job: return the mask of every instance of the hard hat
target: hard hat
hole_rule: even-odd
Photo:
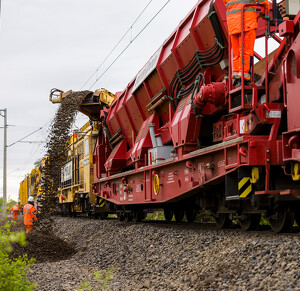
[[[28,198],[28,202],[34,202],[34,198],[35,197],[31,196]]]

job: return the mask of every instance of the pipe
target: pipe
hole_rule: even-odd
[[[167,96],[163,96],[163,97],[148,109],[149,112],[153,110],[157,107],[167,99]]]

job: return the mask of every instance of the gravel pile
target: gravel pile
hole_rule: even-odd
[[[27,254],[29,258],[35,258],[37,263],[44,262],[52,262],[64,260],[70,258],[75,252],[74,248],[68,244],[68,243],[57,237],[52,234],[47,234],[39,232],[35,230],[30,233],[26,235],[27,246],[23,247],[16,243],[13,244],[13,250],[11,254],[10,253],[11,258],[17,258],[22,255]]]
[[[42,232],[43,228],[39,228],[35,226],[33,231],[26,235],[27,246],[23,247],[16,243],[11,244],[13,248],[10,254],[10,258],[17,258],[26,254],[27,254],[28,258],[35,258],[37,263],[44,262],[52,262],[64,260],[68,259],[74,255],[76,251],[72,246],[62,239],[58,237],[52,233],[48,233]],[[3,219],[0,216],[0,226],[4,226],[7,221],[10,225],[10,232],[16,232],[25,231],[24,220],[21,214],[16,221],[10,217]]]
[[[38,290],[76,290],[83,284],[89,284],[93,290],[157,290],[300,290],[300,234],[284,234],[280,235],[267,232],[250,232],[246,233],[236,230],[218,230],[213,227],[193,224],[173,224],[149,222],[134,224],[127,224],[112,220],[101,221],[97,220],[62,218],[56,217],[55,222],[56,235],[71,244],[77,251],[70,259],[58,262],[34,264],[29,274],[29,278],[38,285]],[[95,277],[96,270],[100,275],[100,279]],[[112,280],[109,273],[113,274]]]

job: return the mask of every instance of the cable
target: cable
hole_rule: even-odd
[[[153,0],[150,0],[148,3],[138,16],[125,33],[118,42],[109,53],[97,68],[95,71],[82,86],[80,89],[81,91],[83,88],[92,78],[98,71],[102,66],[107,59],[108,59],[118,46],[128,33],[130,31],[132,31],[132,29],[135,24],[145,11]]]
[[[24,125],[26,126],[22,125],[8,125],[6,126],[21,128],[30,128],[35,129],[33,128],[38,128],[40,127],[34,126],[28,126]]]
[[[23,143],[36,144],[44,143],[47,141],[19,141],[19,143]]]
[[[40,128],[31,133],[24,137],[19,140],[18,140],[15,142],[9,145],[6,146],[9,147],[10,147],[14,145],[19,142],[20,142],[26,138],[30,136],[43,128],[44,127],[40,127]]]
[[[168,0],[162,7],[150,20],[140,31],[130,42],[121,52],[108,67],[96,80],[89,89],[90,90],[103,76],[113,65],[123,54],[127,49],[138,37],[148,26],[157,16],[166,6],[171,0]]]

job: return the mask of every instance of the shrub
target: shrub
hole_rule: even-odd
[[[27,278],[26,274],[31,265],[34,263],[34,259],[28,259],[26,255],[12,260],[9,256],[12,250],[11,243],[18,243],[23,246],[27,245],[26,244],[25,233],[23,232],[14,233],[10,231],[10,223],[4,218],[0,219],[0,290],[11,291],[25,291],[34,289],[34,284],[30,283]]]

